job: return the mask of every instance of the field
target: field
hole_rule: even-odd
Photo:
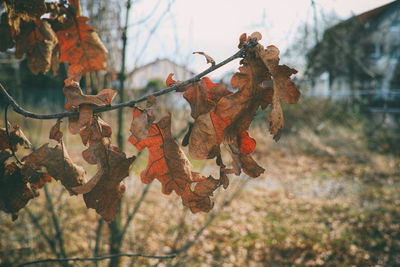
[[[125,180],[127,188],[123,201],[123,216],[125,220],[143,195],[143,199],[128,229],[123,245],[123,252],[151,255],[165,255],[176,253],[176,258],[164,260],[137,257],[123,257],[122,266],[400,266],[400,151],[398,126],[381,123],[381,118],[364,113],[355,107],[316,99],[300,100],[299,105],[285,107],[285,130],[280,141],[276,143],[269,134],[264,112],[260,112],[251,127],[250,134],[258,141],[254,157],[267,171],[255,180],[244,175],[231,179],[228,189],[219,189],[214,197],[215,203],[214,209],[208,214],[191,214],[176,195],[163,196],[157,180],[149,187],[141,184],[139,177],[147,162],[147,152],[140,155],[131,171],[131,176]],[[56,257],[60,250],[60,238],[57,238],[51,211],[56,215],[62,236],[62,245],[67,257],[89,257],[109,254],[109,229],[93,210],[87,210],[81,197],[70,197],[58,182],[52,182],[47,186],[48,198],[42,189],[40,196],[29,203],[27,208],[21,210],[17,221],[12,222],[9,215],[0,212],[0,266],[10,266],[38,259]],[[11,115],[10,120],[20,125],[36,148],[47,140],[49,130],[53,122],[26,120],[17,115]],[[86,169],[89,175],[94,172],[94,168],[84,163],[80,154],[83,148],[78,137],[66,134],[65,142],[72,158]],[[203,173],[218,176],[218,171],[212,162],[192,161],[194,168]],[[181,118],[188,118],[187,112],[175,112],[173,131],[178,134],[185,126]],[[92,261],[69,263],[74,266],[94,266]],[[128,155],[138,153],[128,142],[125,149]],[[112,121],[113,113],[103,115],[106,121]],[[53,250],[46,239],[46,235],[55,242]],[[98,261],[98,266],[107,266],[108,260]],[[130,122],[128,110],[126,122]]]

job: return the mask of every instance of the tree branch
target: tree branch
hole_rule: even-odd
[[[243,57],[246,52],[250,47],[254,47],[258,43],[252,40],[236,53],[230,57],[219,63],[215,65],[210,67],[202,72],[187,80],[183,82],[164,89],[148,95],[143,96],[137,99],[132,100],[125,102],[96,109],[92,112],[96,113],[103,112],[118,109],[125,107],[131,107],[138,103],[146,101],[148,96],[152,95],[156,97],[175,91],[189,84],[198,81],[202,77],[238,58]],[[78,111],[66,112],[50,114],[39,114],[30,112],[24,109],[15,101],[13,97],[9,95],[5,88],[4,88],[0,82],[0,91],[6,99],[7,102],[13,107],[14,111],[26,117],[37,119],[54,119],[67,117],[80,114]]]
[[[54,258],[42,259],[23,263],[19,265],[18,266],[18,267],[36,264],[40,263],[51,262],[73,261],[98,261],[119,257],[142,257],[146,258],[165,259],[169,259],[174,258],[177,256],[175,254],[165,255],[150,255],[138,254],[123,253],[119,254],[109,255],[97,257],[86,257],[78,258],[80,257],[66,258]]]

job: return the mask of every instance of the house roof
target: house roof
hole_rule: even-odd
[[[351,23],[357,22],[361,24],[370,26],[372,29],[372,26],[378,25],[381,20],[384,16],[393,12],[397,9],[395,8],[400,8],[400,0],[396,0],[384,5],[365,12],[358,15],[353,16],[348,19],[333,26],[326,31],[328,31],[335,30],[342,27],[346,26]]]
[[[398,0],[397,0],[376,8],[365,12],[356,16],[357,20],[362,23],[365,23],[379,17],[385,13],[386,11],[400,3],[400,1]]]
[[[194,72],[188,69],[184,66],[180,65],[173,61],[167,58],[160,58],[162,59],[157,59],[144,65],[137,68],[136,68],[127,74],[126,76],[129,77],[131,76],[138,71],[139,71],[153,65],[163,61],[166,61],[177,67],[179,67],[185,69],[189,72],[193,74],[194,74]]]

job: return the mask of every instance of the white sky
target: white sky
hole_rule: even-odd
[[[200,1],[186,0],[175,0],[169,13],[165,15],[157,31],[150,40],[149,46],[145,51],[138,63],[139,66],[160,58],[169,58],[187,66],[197,73],[208,67],[205,63],[205,59],[199,55],[191,55],[192,51],[202,51],[213,57],[217,63],[233,54],[237,51],[238,37],[245,32],[249,34],[255,31],[261,32],[263,36],[262,45],[274,44],[283,52],[291,43],[298,30],[298,26],[305,22],[313,24],[313,9],[311,5],[311,0],[280,0],[276,1],[260,0],[204,0]],[[353,14],[358,14],[391,2],[391,0],[315,0],[317,15],[320,24],[324,24],[322,17],[334,13],[343,19],[347,19]],[[147,15],[159,1],[161,2],[153,18],[146,25],[149,30],[166,8],[168,0],[143,0],[133,6],[131,17],[132,23]],[[130,41],[128,62],[128,66],[133,67],[133,63],[141,45],[140,40],[146,40],[146,34],[148,30],[143,31],[143,25],[133,28],[129,34]],[[238,62],[227,65],[213,73],[211,77],[218,77],[228,71],[236,70]]]

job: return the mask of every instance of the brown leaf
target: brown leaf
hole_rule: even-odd
[[[213,58],[205,53],[203,52],[193,52],[193,54],[198,54],[202,55],[206,58],[206,62],[212,64],[214,66],[216,64]]]
[[[259,107],[264,109],[271,103],[272,107],[269,116],[270,130],[276,140],[283,126],[283,116],[280,102],[287,103],[297,103],[300,94],[296,87],[290,80],[289,76],[297,71],[284,65],[279,65],[279,50],[272,45],[265,51],[262,45],[258,43],[256,47],[250,47],[242,61],[238,72],[234,74],[231,80],[231,87],[238,90],[234,93],[223,94],[212,106],[206,101],[204,96],[200,97],[185,98],[190,102],[195,121],[189,137],[189,154],[196,159],[202,159],[211,158],[219,154],[219,146],[222,142],[229,145],[232,153],[234,172],[239,175],[242,168],[250,177],[258,177],[264,170],[250,156],[255,147],[255,140],[248,136],[247,131]],[[261,40],[262,36],[257,32],[248,37],[244,33],[240,38],[239,48],[244,47],[248,42]],[[201,87],[201,82],[190,85],[194,88]]]
[[[71,82],[62,89],[65,95],[66,99],[65,109],[69,111],[76,110],[80,105],[85,104],[89,104],[93,105],[97,107],[102,107],[110,104],[113,98],[117,92],[111,89],[106,89],[100,90],[97,95],[84,95],[79,85],[79,83],[75,82]]]
[[[58,43],[56,35],[48,22],[43,20],[39,20],[36,24],[32,22],[28,24],[23,24],[24,27],[21,28],[21,32],[16,38],[16,51],[15,53],[17,58],[21,58],[25,52],[27,58],[28,66],[32,73],[37,74],[41,72],[45,73],[50,70],[52,62],[53,51]]]
[[[53,50],[51,58],[51,68],[53,72],[53,76],[57,76],[60,64],[59,62],[60,54],[60,49],[58,43]]]
[[[190,156],[194,159],[207,159],[214,158],[219,152],[219,144],[217,135],[212,119],[211,121],[210,113],[206,113],[199,116],[195,121],[192,128],[191,133],[189,137],[189,152]]]
[[[69,129],[72,134],[77,134],[85,128],[89,127],[92,121],[93,115],[93,110],[99,107],[102,107],[110,104],[113,98],[117,92],[111,89],[104,89],[100,91],[97,95],[84,95],[78,83],[73,81],[69,81],[69,82],[63,89],[66,99],[65,109],[70,111],[75,110],[79,107],[79,116],[69,116]],[[111,128],[109,131],[111,132]]]
[[[285,65],[279,65],[279,49],[274,46],[268,46],[266,50],[260,45],[258,45],[257,50],[258,53],[263,62],[268,69],[272,76],[273,82],[273,89],[272,108],[269,114],[268,119],[270,123],[270,133],[276,136],[278,136],[280,132],[284,125],[283,113],[280,103],[291,104],[295,103],[299,100],[300,94],[295,84],[291,82],[290,77],[293,74],[297,73],[297,71]]]
[[[111,127],[104,121],[100,118],[96,116],[96,120],[93,120],[91,124],[81,131],[80,130],[80,134],[83,144],[86,146],[90,139],[90,141],[99,141],[104,137],[111,137],[112,131]]]
[[[147,184],[152,182],[154,179],[158,179],[162,185],[162,192],[169,195],[173,190],[178,195],[182,197],[183,204],[189,207],[192,212],[205,211],[209,211],[212,207],[212,202],[209,197],[217,186],[211,186],[212,178],[206,178],[198,173],[191,171],[191,166],[185,155],[172,136],[171,131],[171,115],[162,118],[158,123],[153,123],[149,129],[147,138],[139,140],[133,134],[128,140],[140,151],[147,147],[149,151],[149,161],[146,170],[141,173],[142,182]],[[132,120],[136,120],[141,115],[136,114]],[[192,184],[196,184],[193,191],[190,189]],[[141,120],[142,123],[146,124],[146,121]],[[137,112],[145,112],[138,109]]]
[[[121,152],[119,148],[111,145],[111,127],[101,119],[95,116],[90,125],[80,132],[82,140],[85,145],[89,142],[89,147],[82,152],[83,158],[90,164],[98,164],[98,172],[86,183],[72,188],[73,191],[79,194],[84,194],[84,199],[87,207],[95,209],[105,220],[109,222],[113,220],[118,210],[118,201],[122,196],[125,190],[122,180],[129,175],[129,169],[136,157],[127,158],[125,153]]]
[[[69,62],[70,65],[68,73],[74,80],[79,81],[80,77],[87,72],[98,70],[104,70],[106,67],[106,55],[107,51],[94,29],[87,24],[88,17],[78,16],[74,18],[71,18],[64,23],[64,29],[56,32],[59,41],[61,57],[60,58],[60,62]]]
[[[13,218],[16,218],[16,213],[27,204],[29,200],[34,198],[36,195],[35,191],[31,189],[25,176],[22,169],[14,162],[6,166],[5,166],[3,161],[0,167],[0,210],[13,214]]]
[[[125,190],[125,186],[122,182],[123,179],[129,176],[129,169],[135,158],[134,156],[130,158],[126,158],[126,154],[122,152],[117,148],[109,145],[109,148],[106,148],[106,152],[108,167],[104,165],[99,169],[97,174],[93,177],[94,181],[90,184],[91,190],[83,196],[87,207],[95,209],[108,223],[113,220],[118,210],[118,202],[122,197]]]
[[[9,24],[12,28],[17,35],[20,31],[20,25],[26,22],[30,22],[39,19],[47,10],[45,0],[16,0],[12,1],[5,1],[6,10],[8,11],[8,16]]]
[[[147,106],[145,110],[139,109],[137,107],[133,107],[132,109],[133,113],[132,114],[134,119],[132,120],[130,130],[131,134],[139,141],[147,138],[148,136],[149,129],[151,126],[154,120],[153,108],[154,108],[157,102],[156,98],[153,96],[149,96],[147,103]]]
[[[35,170],[40,168],[45,167],[48,173],[56,180],[60,181],[69,192],[71,195],[76,194],[71,188],[83,184],[84,180],[85,172],[83,168],[73,163],[69,156],[67,151],[63,144],[57,144],[54,148],[47,146],[50,144],[46,143],[23,159],[26,165],[30,167]]]
[[[38,18],[42,16],[47,10],[45,3],[45,0],[16,0],[18,1],[13,1],[14,3],[14,9],[16,13],[22,15],[24,14],[32,18]]]
[[[4,52],[8,49],[12,48],[15,44],[13,40],[12,34],[12,30],[8,22],[8,15],[7,13],[3,13],[1,16],[0,23],[0,37],[1,35],[0,42],[0,52]]]
[[[189,185],[187,185],[186,189],[182,197],[182,201],[184,205],[190,208],[193,213],[196,213],[201,211],[206,212],[210,211],[213,207],[213,203],[210,198],[213,194],[214,191],[218,188],[220,184],[219,180],[217,180],[210,176],[207,178],[203,177],[200,181],[196,183],[193,190],[191,190]]]
[[[18,125],[16,125],[11,129],[9,129],[9,139],[6,132],[6,129],[2,128],[0,128],[0,151],[7,149],[10,149],[10,144],[13,151],[16,152],[18,148],[18,145],[22,146],[25,148],[30,148],[31,144],[22,131]]]
[[[63,136],[63,134],[60,130],[60,125],[61,121],[59,118],[56,123],[51,129],[50,131],[49,138],[58,141],[56,142],[60,142]]]
[[[198,82],[192,83],[180,89],[180,91],[184,91],[183,97],[188,101],[191,107],[191,116],[195,119],[200,115],[208,112],[212,110],[216,105],[219,100],[224,96],[231,94],[231,92],[227,89],[225,85],[220,83],[216,84],[211,81],[208,77],[204,77]],[[170,74],[166,81],[167,86],[180,83],[179,81],[174,81],[172,78],[173,74]]]

